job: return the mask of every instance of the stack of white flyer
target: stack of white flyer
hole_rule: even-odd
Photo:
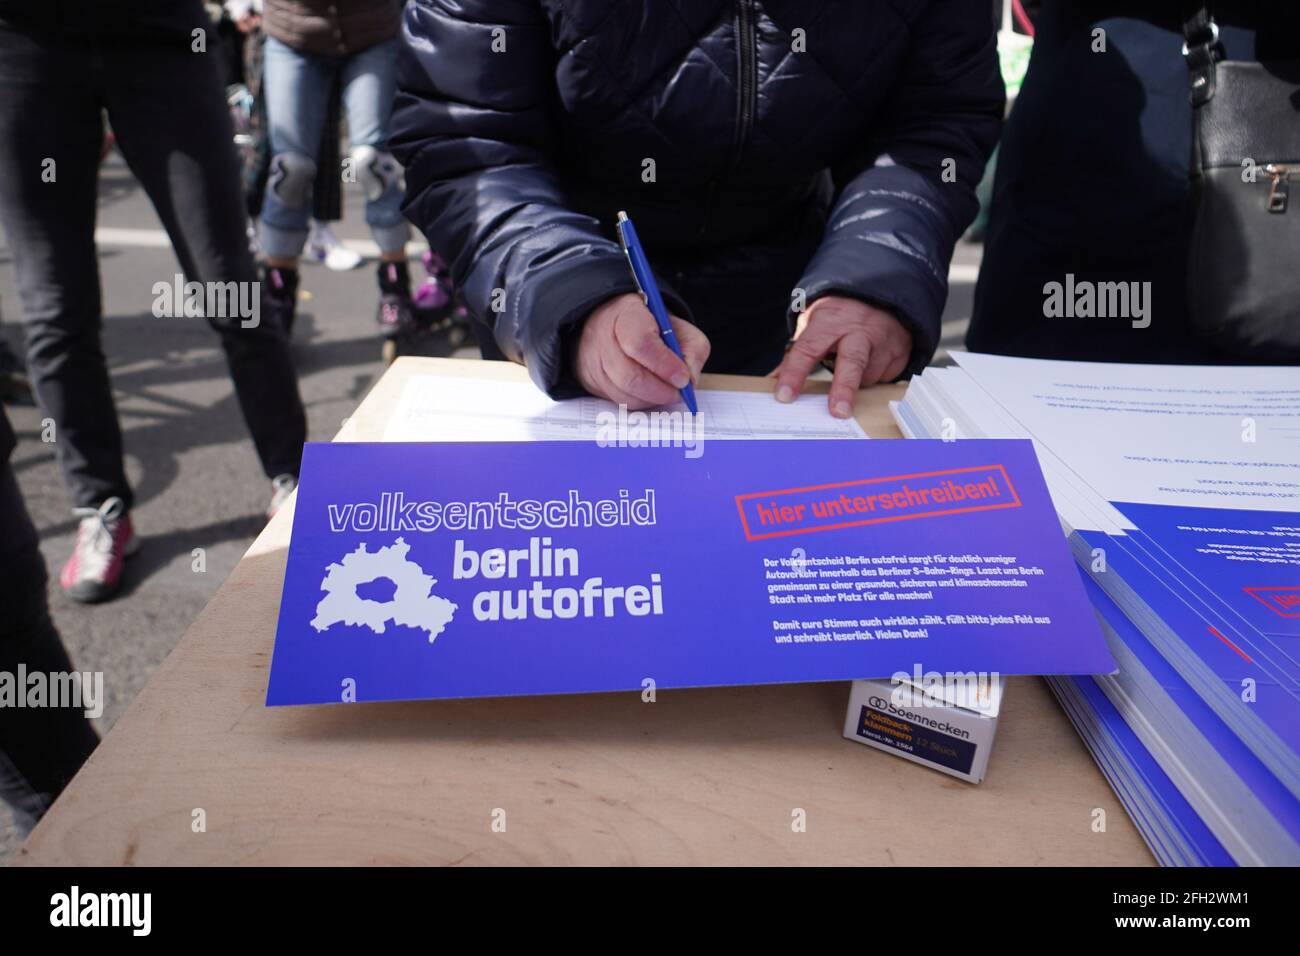
[[[893,412],[906,436],[946,439],[1023,437],[1033,439],[1054,502],[1120,670],[1112,676],[1051,679],[1053,689],[1159,860],[1169,864],[1300,864],[1300,368],[1216,367],[1082,363],[954,353],[957,368],[933,369],[914,379]]]

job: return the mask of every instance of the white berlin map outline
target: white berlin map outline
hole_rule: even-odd
[[[311,625],[318,633],[339,624],[365,626],[377,634],[384,634],[388,622],[424,630],[431,644],[453,619],[458,605],[431,592],[436,580],[409,558],[410,545],[401,536],[392,544],[371,553],[364,542],[337,562],[330,564],[319,588],[327,593],[317,606]],[[383,578],[391,580],[396,586],[391,600],[382,603],[357,595],[357,587]]]

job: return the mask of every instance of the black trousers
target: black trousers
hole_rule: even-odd
[[[101,344],[101,299],[94,239],[97,173],[103,134],[101,111],[106,112],[124,157],[146,191],[169,236],[185,276],[189,281],[253,283],[257,277],[247,242],[233,134],[214,55],[192,52],[189,36],[122,39],[26,30],[0,24],[0,214],[13,254],[27,335],[29,371],[42,410],[57,426],[56,452],[77,506],[97,506],[112,495],[133,502],[123,467],[122,439]],[[267,321],[244,329],[239,317],[207,319],[219,334],[242,412],[267,475],[297,474],[307,425],[284,330]]]
[[[37,534],[24,506],[11,468],[7,462],[0,464],[0,673],[16,681],[20,663],[27,673],[66,674],[73,668],[50,618],[46,597],[47,572],[37,545]],[[68,708],[0,706],[0,798],[12,808],[20,830],[25,832],[33,826],[96,747],[99,739],[81,710]]]

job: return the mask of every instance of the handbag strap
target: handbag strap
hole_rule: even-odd
[[[1183,30],[1185,41],[1182,51],[1188,65],[1191,87],[1191,101],[1195,107],[1209,101],[1214,96],[1216,87],[1216,62],[1225,55],[1219,39],[1219,28],[1212,15],[1208,2],[1197,2],[1190,5],[1190,9],[1183,21]]]

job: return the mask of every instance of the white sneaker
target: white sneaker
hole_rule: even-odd
[[[73,510],[79,521],[72,555],[61,570],[60,583],[67,596],[81,603],[96,603],[113,597],[121,587],[124,560],[139,550],[139,539],[135,536],[131,519],[121,498],[108,498],[99,508],[80,507]]]
[[[298,481],[294,475],[288,474],[282,474],[272,479],[272,497],[266,512],[266,517],[268,521],[285,505],[296,489]]]
[[[333,271],[348,271],[360,265],[363,260],[362,255],[344,246],[327,224],[313,221],[308,238],[307,249],[308,255],[317,261],[322,262]]]

